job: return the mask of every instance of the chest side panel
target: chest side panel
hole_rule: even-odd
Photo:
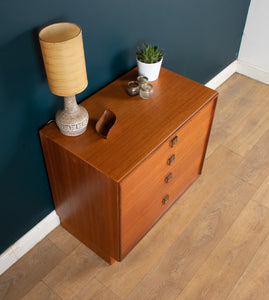
[[[47,168],[52,193],[56,211],[60,218],[62,226],[90,248],[108,261],[110,257],[119,260],[119,225],[118,184],[100,172],[77,157],[41,134],[41,138],[42,146]]]

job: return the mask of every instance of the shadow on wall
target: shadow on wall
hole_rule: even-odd
[[[5,135],[4,136],[4,143],[5,147],[1,147],[1,152],[6,151],[1,156],[0,167],[2,171],[3,163],[8,163],[7,156],[12,156],[12,149],[15,150],[20,142],[24,145],[26,140],[28,140],[30,133],[34,133],[48,119],[47,117],[56,111],[56,107],[58,103],[48,90],[46,76],[42,64],[42,60],[39,48],[38,50],[37,30],[27,32],[0,48],[0,100],[2,109],[0,113],[1,121],[4,126]],[[1,160],[5,157],[4,161]]]
[[[62,102],[50,93],[42,64],[37,36],[37,30],[26,32],[8,43],[0,47],[0,115],[2,130],[0,153],[1,207],[0,218],[1,244],[0,253],[17,239],[19,230],[23,234],[50,212],[53,208],[52,202],[41,150],[38,133],[39,128],[45,124],[49,119],[54,118],[55,112]],[[25,217],[28,213],[27,229],[25,223]],[[9,228],[8,232],[3,228]],[[7,245],[2,245],[3,241]]]

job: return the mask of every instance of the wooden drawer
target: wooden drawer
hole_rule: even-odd
[[[89,112],[91,120],[85,133],[75,137],[63,136],[53,122],[41,129],[40,136],[56,210],[60,217],[62,226],[109,263],[123,258],[146,233],[201,172],[202,164],[215,104],[218,96],[217,92],[184,77],[162,68],[162,75],[154,84],[154,97],[148,101],[141,101],[137,98],[130,98],[126,93],[126,85],[137,76],[137,69],[135,68],[81,103]],[[117,120],[108,138],[103,140],[95,131],[95,122],[105,109],[109,109],[116,114]],[[172,172],[172,180],[166,183],[165,178]],[[169,200],[162,203],[168,194]],[[177,141],[172,148],[172,141]],[[171,162],[168,166],[169,157]]]
[[[151,227],[175,200],[193,181],[201,171],[202,163],[207,142],[212,116],[214,105],[213,100],[190,121],[173,135],[169,137],[165,143],[152,155],[123,180],[121,184],[121,252],[123,256],[128,253],[134,245]],[[169,200],[164,204],[164,198],[169,194]],[[172,174],[172,179],[166,183],[169,174]],[[177,142],[172,148],[172,144],[177,138]],[[173,160],[171,164],[168,164],[169,160]]]
[[[181,186],[192,182],[187,177],[187,170],[193,170],[192,178],[194,179],[197,175],[201,173],[202,165],[204,157],[207,144],[211,121],[215,103],[212,101],[189,122],[170,139],[170,145],[172,140],[176,137],[178,141],[174,149],[174,161],[171,166],[175,165],[172,171],[172,178],[171,182],[177,181],[180,193],[182,191]]]

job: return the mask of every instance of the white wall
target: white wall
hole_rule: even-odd
[[[260,70],[262,72],[269,72],[269,0],[251,0],[247,19],[243,35],[238,59],[244,64],[245,62],[245,67],[256,68],[256,72]]]

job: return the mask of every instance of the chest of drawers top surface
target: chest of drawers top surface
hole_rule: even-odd
[[[90,119],[88,127],[85,133],[76,137],[70,137],[62,135],[54,122],[44,127],[40,133],[67,150],[108,176],[116,182],[120,181],[153,152],[172,134],[187,122],[196,113],[211,100],[217,96],[217,92],[191,80],[181,76],[166,69],[162,68],[159,79],[152,83],[154,88],[153,98],[146,100],[141,99],[139,95],[131,97],[126,93],[126,89],[128,81],[135,80],[137,76],[137,70],[135,68],[107,86],[81,103],[88,110]],[[114,126],[106,139],[101,138],[95,131],[95,123],[103,113],[104,109],[108,109],[114,112],[117,118]]]

